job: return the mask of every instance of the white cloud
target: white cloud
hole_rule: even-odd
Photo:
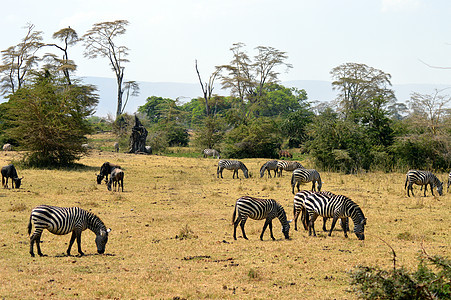
[[[399,12],[416,10],[419,8],[420,4],[420,0],[382,0],[382,11],[385,12],[392,12],[390,11]]]

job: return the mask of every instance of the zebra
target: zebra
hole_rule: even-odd
[[[95,241],[97,246],[97,252],[102,255],[105,250],[105,246],[108,240],[108,233],[112,230],[106,228],[102,220],[92,213],[77,207],[72,207],[68,208],[45,205],[41,205],[34,208],[31,213],[28,226],[28,234],[31,235],[32,226],[32,222],[36,228],[30,238],[30,254],[34,258],[33,246],[36,241],[37,251],[39,256],[44,256],[41,251],[40,245],[40,241],[43,230],[46,229],[52,233],[58,235],[64,235],[72,232],[72,234],[67,251],[67,255],[70,256],[71,247],[77,238],[78,251],[81,256],[85,254],[81,251],[81,235],[82,231],[89,229],[95,233],[96,237]]]
[[[263,240],[263,235],[269,224],[271,238],[275,241],[272,228],[272,220],[277,217],[281,223],[282,227],[282,231],[286,239],[289,239],[289,231],[290,227],[289,223],[292,221],[287,221],[286,213],[282,206],[273,199],[261,199],[248,196],[244,196],[237,199],[233,214],[232,222],[234,226],[234,231],[233,236],[236,241],[236,229],[239,223],[241,228],[244,239],[248,239],[245,233],[244,226],[248,217],[255,220],[259,220],[266,219],[262,232],[260,236],[260,240]]]
[[[270,171],[273,170],[274,170],[274,176],[275,178],[278,170],[278,161],[276,160],[271,160],[269,161],[268,161],[264,164],[262,166],[260,170],[260,174],[261,176],[260,178],[264,176],[265,171],[267,170],[268,175],[271,179],[271,175]]]
[[[304,168],[299,162],[293,161],[278,161],[278,177],[281,177],[282,175],[282,170],[289,171],[293,171],[296,169],[300,168]]]
[[[409,170],[406,175],[405,190],[407,186],[407,194],[410,198],[409,189],[414,197],[413,188],[412,186],[414,183],[418,185],[425,186],[424,191],[424,196],[426,197],[427,186],[430,185],[431,192],[434,197],[433,188],[436,187],[439,194],[441,196],[443,192],[443,183],[432,173],[428,171],[414,170]]]
[[[212,156],[214,158],[220,159],[220,155],[218,151],[214,149],[204,149],[203,152],[203,157],[206,158],[208,156]]]
[[[223,169],[232,170],[233,170],[233,180],[234,178],[236,173],[238,179],[239,179],[238,174],[238,169],[242,170],[245,177],[245,178],[249,178],[249,173],[247,167],[240,161],[223,159],[218,162],[217,173],[217,178],[219,178],[219,174],[220,174],[222,179],[223,177],[222,175]]]
[[[321,191],[322,183],[320,175],[315,169],[310,169],[298,168],[293,171],[291,180],[292,192],[294,195],[294,188],[296,184],[299,193],[300,190],[299,187],[301,183],[313,182],[312,183],[312,191],[316,191],[315,183],[316,184],[317,183],[318,192],[319,191]]]
[[[354,221],[354,232],[359,240],[364,240],[364,227],[367,221],[361,209],[357,204],[347,197],[342,195],[336,195],[330,196],[319,193],[312,193],[305,198],[304,202],[306,211],[310,220],[308,223],[309,236],[312,235],[317,236],[314,227],[314,222],[318,216],[333,218],[329,234],[330,237],[338,219],[342,220],[341,224],[345,237],[348,237],[347,233],[346,218],[349,217]]]
[[[297,222],[300,212],[301,214],[301,220],[305,230],[308,230],[308,215],[306,214],[304,201],[306,197],[315,192],[304,190],[295,194],[294,198],[293,213],[294,217],[293,218],[295,226],[295,230],[297,231]],[[322,191],[324,192],[319,192],[320,194],[328,196],[332,196],[336,195],[332,193],[327,191]],[[323,231],[327,231],[326,226],[327,217],[323,217]]]

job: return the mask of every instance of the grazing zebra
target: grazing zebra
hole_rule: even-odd
[[[316,191],[315,185],[317,182],[318,191],[321,191],[322,183],[320,175],[317,171],[313,169],[308,169],[300,168],[294,170],[292,176],[291,180],[292,192],[294,195],[294,188],[296,184],[299,193],[300,190],[299,187],[301,183],[313,182],[312,183],[312,191]]]
[[[293,161],[278,161],[278,177],[281,177],[282,175],[282,170],[289,171],[293,171],[296,169],[300,168],[304,168],[299,162]]]
[[[220,159],[220,155],[218,151],[214,149],[204,149],[203,152],[203,157],[206,158],[208,156],[212,156],[214,158]]]
[[[271,175],[270,171],[273,170],[274,170],[274,176],[275,178],[278,170],[278,161],[276,160],[271,160],[269,161],[268,161],[264,164],[262,166],[260,170],[260,174],[261,176],[260,178],[264,176],[265,171],[267,170],[268,175],[271,179]]]
[[[54,234],[60,235],[64,235],[72,232],[72,234],[67,251],[67,255],[70,256],[70,250],[76,238],[77,240],[79,255],[84,255],[81,249],[81,235],[82,231],[89,229],[95,233],[96,237],[95,241],[97,246],[97,251],[99,254],[103,254],[105,250],[105,246],[108,240],[108,233],[112,230],[106,228],[103,222],[97,216],[92,213],[77,207],[68,208],[44,205],[41,205],[34,208],[31,213],[28,226],[28,234],[31,235],[32,225],[32,221],[35,227],[34,233],[30,237],[30,253],[32,257],[34,257],[33,246],[36,241],[38,255],[43,256],[40,246],[40,240],[43,230],[46,229]]]
[[[233,236],[236,241],[236,229],[239,223],[241,228],[244,239],[248,239],[245,233],[244,226],[248,217],[255,220],[259,220],[266,219],[262,232],[260,236],[260,240],[263,240],[264,232],[269,224],[271,238],[275,241],[272,228],[272,220],[277,217],[281,223],[282,227],[282,231],[286,239],[289,239],[289,231],[290,227],[289,223],[292,221],[287,221],[286,213],[281,205],[272,199],[261,199],[248,196],[244,196],[239,198],[236,202],[233,214],[233,219],[234,231]]]
[[[250,177],[249,176],[247,167],[240,161],[223,159],[218,162],[217,174],[217,178],[219,178],[219,174],[220,174],[222,179],[223,177],[222,175],[223,169],[232,170],[233,170],[233,180],[234,178],[236,173],[238,179],[239,179],[238,174],[238,169],[242,170],[245,177],[246,178]]]
[[[293,216],[295,227],[296,232],[297,230],[297,222],[300,212],[301,214],[301,220],[305,230],[308,230],[308,215],[306,214],[304,202],[306,198],[314,192],[306,190],[304,190],[295,194],[294,199],[293,212],[294,218]],[[322,191],[324,192],[318,192],[323,195],[330,196],[336,195],[332,193],[327,191]],[[327,231],[326,226],[327,217],[323,217],[323,231]]]
[[[434,197],[433,188],[436,187],[439,194],[441,196],[443,192],[443,183],[432,173],[428,171],[413,170],[409,170],[406,175],[405,188],[407,187],[407,194],[410,198],[409,189],[414,197],[413,188],[412,186],[414,183],[418,185],[425,186],[424,191],[424,196],[426,197],[427,186],[430,185],[431,192]]]
[[[309,216],[309,224],[308,222],[309,235],[313,234],[316,237],[316,233],[314,227],[314,222],[318,216],[333,218],[329,234],[330,237],[338,219],[341,218],[341,225],[345,236],[347,239],[347,222],[346,218],[349,217],[354,221],[354,232],[359,240],[364,240],[364,227],[366,224],[366,219],[360,207],[350,199],[342,195],[337,195],[329,196],[319,193],[312,193],[304,199],[305,208]]]

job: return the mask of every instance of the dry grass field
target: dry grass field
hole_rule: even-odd
[[[441,196],[420,197],[419,187],[415,187],[415,197],[408,198],[404,189],[405,174],[372,173],[355,175],[322,172],[323,189],[348,196],[360,205],[368,220],[365,230],[365,240],[360,242],[352,232],[346,240],[338,225],[331,238],[321,231],[321,219],[316,222],[318,237],[311,237],[303,230],[295,231],[292,223],[289,241],[282,237],[280,221],[273,220],[276,242],[270,239],[268,229],[262,242],[259,237],[264,221],[247,220],[246,230],[249,240],[244,240],[238,227],[238,241],[233,240],[232,212],[236,199],[243,195],[275,199],[284,206],[290,220],[292,216],[293,199],[290,183],[291,174],[287,173],[281,178],[260,178],[258,171],[266,159],[242,159],[254,176],[245,180],[240,170],[240,179],[233,180],[231,171],[224,170],[224,179],[216,179],[216,159],[135,155],[94,150],[79,162],[85,166],[74,170],[60,170],[18,169],[19,177],[24,176],[21,189],[0,189],[0,299],[57,299],[68,298],[91,299],[233,299],[356,299],[356,295],[350,292],[348,271],[358,264],[382,267],[388,269],[393,267],[391,250],[381,239],[390,244],[396,252],[398,265],[413,269],[419,264],[416,259],[422,244],[429,254],[450,256],[451,192]],[[27,227],[31,209],[40,204],[63,206],[78,206],[96,213],[111,230],[105,254],[97,255],[93,232],[86,230],[82,235],[82,248],[86,255],[82,257],[77,256],[76,245],[71,249],[74,256],[64,256],[71,235],[57,236],[44,230],[41,247],[45,257],[30,257]],[[105,160],[120,164],[125,172],[124,192],[109,192],[104,184],[96,185],[95,174]],[[20,158],[17,152],[0,152],[0,166]],[[309,161],[302,161],[304,166],[311,167]],[[438,174],[442,181],[448,174]]]

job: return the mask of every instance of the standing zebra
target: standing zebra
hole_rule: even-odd
[[[413,170],[409,170],[406,175],[405,190],[407,186],[407,194],[410,198],[409,189],[414,197],[413,188],[412,186],[414,183],[418,185],[425,186],[424,191],[424,196],[426,197],[427,186],[430,185],[431,192],[434,197],[433,188],[436,187],[439,194],[441,196],[443,192],[443,183],[432,173],[428,171]]]
[[[206,158],[208,156],[212,156],[214,158],[220,159],[220,155],[218,151],[214,149],[204,149],[203,152],[203,157]]]
[[[260,174],[261,176],[260,178],[264,176],[265,171],[267,170],[268,175],[271,179],[271,175],[270,171],[273,170],[274,170],[274,176],[275,178],[278,170],[278,161],[276,160],[271,160],[269,161],[268,161],[264,164],[262,166],[260,170]]]
[[[248,239],[245,233],[244,226],[248,217],[255,220],[259,220],[266,219],[262,232],[260,236],[260,240],[263,240],[264,232],[269,224],[271,238],[275,241],[272,228],[272,220],[277,217],[281,223],[282,227],[282,231],[286,239],[289,239],[289,231],[290,227],[289,223],[292,221],[287,221],[286,213],[281,205],[272,199],[261,199],[248,196],[244,196],[239,198],[236,202],[233,214],[233,219],[234,231],[233,236],[236,241],[236,229],[239,223],[241,228],[244,239]]]
[[[245,177],[246,178],[250,177],[249,176],[247,167],[240,161],[223,159],[218,162],[217,173],[217,178],[219,178],[219,174],[220,174],[222,179],[223,177],[222,175],[223,169],[232,170],[233,170],[233,180],[234,178],[236,173],[238,179],[239,179],[238,174],[238,169],[242,170]]]
[[[350,199],[342,195],[337,195],[329,196],[319,193],[311,193],[304,201],[306,210],[309,216],[309,235],[313,234],[316,237],[316,233],[314,227],[314,222],[318,216],[333,218],[329,234],[330,237],[338,219],[341,218],[342,222],[341,223],[344,235],[347,239],[347,222],[346,218],[349,217],[354,221],[354,232],[359,240],[364,240],[364,227],[366,224],[366,219],[360,207]]]
[[[299,162],[293,161],[278,161],[278,177],[281,177],[282,175],[282,170],[289,171],[293,171],[296,169],[300,168],[304,168]]]
[[[301,214],[301,220],[305,230],[308,230],[308,215],[306,214],[305,205],[305,199],[310,195],[314,193],[314,192],[306,190],[304,190],[295,194],[294,199],[293,212],[294,218],[293,216],[295,227],[296,232],[297,230],[297,222],[300,212]],[[324,192],[317,192],[323,195],[330,196],[334,196],[336,195],[332,193],[327,191],[322,191]],[[323,231],[327,231],[326,226],[327,217],[323,217]]]
[[[312,183],[312,191],[316,191],[315,184],[316,183],[317,183],[318,191],[321,191],[322,183],[320,175],[317,171],[313,169],[308,169],[300,168],[294,170],[292,176],[291,180],[292,192],[294,195],[294,188],[296,184],[299,193],[300,190],[299,187],[301,183],[313,182]]]
[[[34,233],[30,237],[30,253],[32,257],[34,257],[33,246],[36,241],[37,251],[39,256],[43,256],[40,247],[40,240],[43,230],[46,229],[54,234],[60,235],[64,235],[72,232],[72,234],[67,251],[67,255],[70,256],[70,250],[76,238],[77,240],[79,255],[84,255],[81,249],[81,235],[82,231],[89,229],[95,233],[96,237],[95,241],[97,246],[97,251],[99,254],[103,254],[105,250],[105,246],[108,240],[108,234],[112,229],[107,229],[101,219],[92,213],[77,207],[68,208],[44,205],[41,205],[34,208],[31,213],[28,226],[28,234],[31,235],[32,225],[32,221],[35,227]]]

